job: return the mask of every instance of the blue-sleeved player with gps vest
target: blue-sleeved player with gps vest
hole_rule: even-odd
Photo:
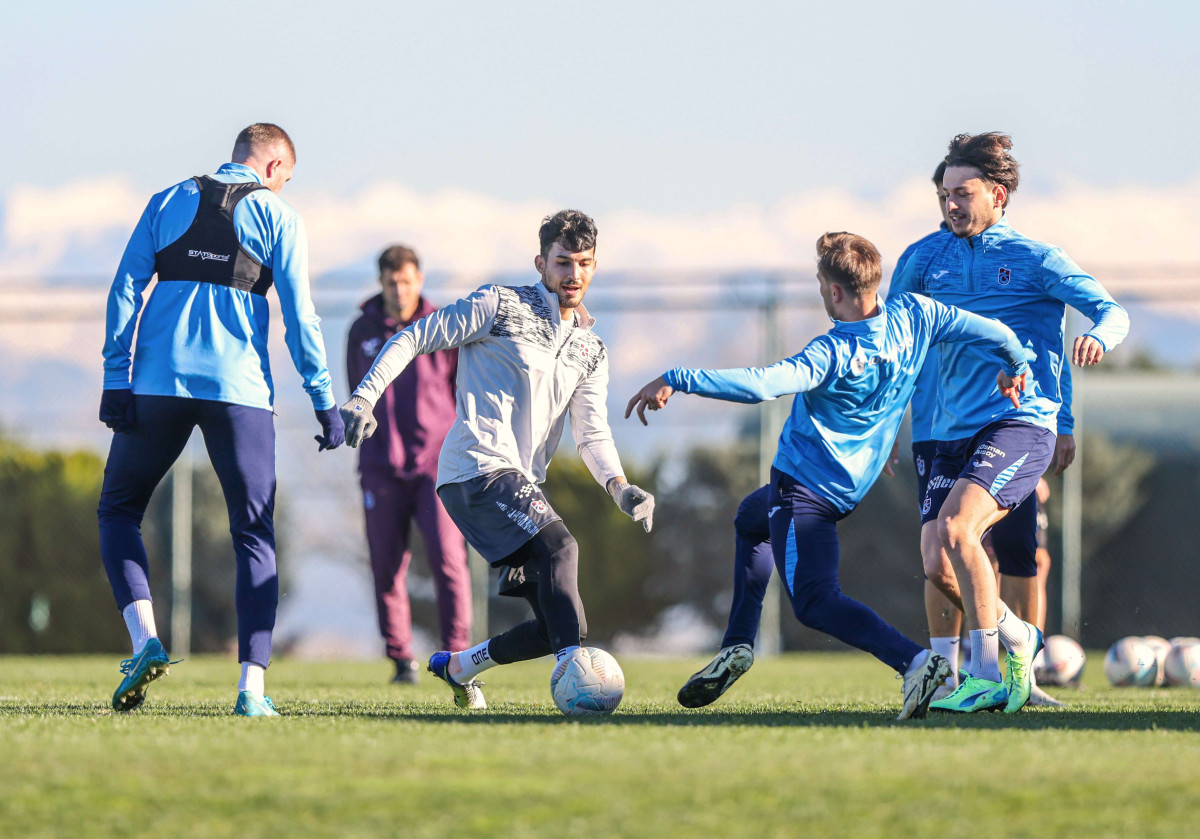
[[[922,507],[922,551],[926,574],[963,613],[970,633],[972,658],[967,677],[950,696],[931,703],[934,710],[968,713],[983,710],[1019,711],[1030,699],[1032,660],[1041,648],[1041,630],[1012,613],[998,596],[994,574],[980,538],[1028,496],[1053,458],[1058,416],[1063,400],[1061,375],[1066,304],[1091,318],[1095,326],[1073,342],[1072,359],[1080,367],[1097,363],[1128,333],[1128,316],[1096,280],[1077,266],[1061,249],[1023,236],[1008,224],[1004,211],[1019,179],[1009,136],[994,132],[979,135],[957,135],[950,144],[943,184],[953,237],[940,237],[914,252],[892,281],[892,295],[918,292],[982,315],[1000,318],[1013,329],[1030,354],[1030,382],[1018,403],[1010,407],[996,401],[996,389],[978,379],[988,359],[966,346],[945,346],[939,357],[938,400],[932,436],[939,441]],[[1006,646],[1006,673],[1001,681],[998,644]]]
[[[319,323],[310,297],[305,232],[300,216],[277,195],[292,175],[296,149],[284,130],[270,123],[257,123],[240,132],[230,162],[213,174],[191,178],[153,196],[131,236],[109,293],[100,419],[114,431],[98,511],[103,562],[115,597],[130,632],[134,657],[122,663],[123,678],[112,699],[115,710],[128,711],[142,705],[149,683],[168,672],[169,659],[156,631],[140,524],[153,491],[184,448],[194,427],[199,426],[226,500],[237,567],[238,654],[242,669],[234,712],[247,717],[277,714],[264,689],[278,598],[273,515],[275,488],[274,392],[267,350],[269,311],[266,293],[273,285],[279,298],[288,349],[320,422],[319,451],[338,447],[344,440],[344,427],[334,400]],[[155,274],[158,280],[143,311],[143,293]]]
[[[759,550],[768,542],[799,621],[875,656],[904,676],[901,720],[924,716],[934,690],[951,674],[948,661],[903,636],[868,607],[842,594],[838,580],[839,551],[836,523],[853,511],[882,471],[931,344],[977,347],[994,365],[986,374],[1015,402],[1027,369],[1025,354],[1015,335],[1001,323],[966,313],[916,295],[903,295],[884,305],[877,294],[882,272],[879,251],[862,236],[831,232],[817,241],[819,289],[833,328],[792,357],[765,368],[725,370],[673,369],[644,387],[628,402],[626,418],[634,409],[645,424],[644,409],[661,409],[675,391],[744,403],[755,403],[795,393],[791,414],[782,432],[767,491],[769,527],[758,545],[738,543],[739,549]],[[728,684],[711,682],[709,691],[715,699]]]

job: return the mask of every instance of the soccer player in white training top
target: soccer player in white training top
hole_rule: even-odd
[[[621,510],[651,531],[654,500],[649,493],[627,482],[609,428],[606,409],[608,362],[606,346],[592,329],[595,321],[581,304],[596,269],[596,226],[590,217],[573,209],[545,218],[539,232],[540,250],[534,261],[541,282],[523,287],[484,286],[474,293],[417,321],[389,340],[343,410],[347,442],[354,447],[374,431],[373,407],[385,388],[418,354],[459,347],[457,417],[439,457],[438,495],[463,535],[501,574],[501,593],[525,597],[535,618],[468,650],[435,652],[428,669],[450,685],[459,708],[487,708],[475,676],[491,667],[554,653],[559,663],[578,656],[587,625],[577,587],[578,549],[575,540],[539,488],[569,412],[580,457]]]

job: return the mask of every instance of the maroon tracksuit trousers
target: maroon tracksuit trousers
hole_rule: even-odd
[[[411,611],[406,579],[411,556],[409,541],[413,520],[421,534],[435,587],[442,649],[461,650],[471,646],[471,588],[465,542],[436,495],[434,475],[399,478],[384,474],[366,472],[361,475],[368,544],[374,580],[380,631],[385,640],[388,658],[413,660]]]

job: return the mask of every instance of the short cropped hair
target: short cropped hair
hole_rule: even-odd
[[[979,135],[959,134],[950,142],[945,161],[947,166],[968,166],[977,169],[984,180],[1004,186],[1009,195],[1016,192],[1019,181],[1019,165],[1009,152],[1013,144],[1010,136],[999,132],[988,132]]]
[[[405,265],[409,264],[413,265],[415,269],[420,270],[420,262],[417,253],[412,249],[404,245],[393,245],[384,250],[378,260],[379,269],[381,276],[387,273],[402,270]]]
[[[550,216],[545,217],[539,230],[540,254],[544,259],[555,242],[560,242],[568,252],[577,253],[593,249],[596,245],[597,231],[594,221],[580,210],[567,209]]]
[[[943,184],[945,171],[947,167],[946,161],[944,159],[939,162],[932,177],[932,182],[939,187]]]
[[[237,136],[231,158],[236,161],[248,159],[256,148],[267,148],[280,144],[286,145],[294,162],[296,158],[295,146],[289,135],[280,126],[270,123],[255,123],[242,130]]]
[[[836,283],[856,297],[862,297],[877,291],[882,277],[881,256],[876,247],[864,237],[846,232],[826,233],[817,240],[818,272],[826,281]]]

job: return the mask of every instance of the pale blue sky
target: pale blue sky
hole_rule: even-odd
[[[223,161],[237,129],[257,119],[280,122],[297,140],[300,163],[294,186],[340,194],[384,178],[425,191],[459,187],[509,200],[546,198],[603,212],[622,207],[656,212],[705,211],[742,202],[767,203],[802,189],[839,186],[865,196],[886,195],[893,183],[927,173],[955,131],[1007,130],[1014,135],[1029,191],[1046,191],[1072,179],[1103,187],[1136,184],[1163,186],[1194,179],[1200,171],[1200,3],[807,3],[613,2],[600,4],[502,3],[42,3],[5,8],[0,31],[1,196],[16,184],[56,185],[111,174],[130,176],[140,188],[156,189]]]

